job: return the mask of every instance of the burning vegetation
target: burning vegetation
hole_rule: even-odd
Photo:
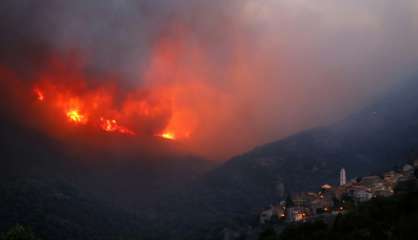
[[[214,144],[209,143],[214,138],[218,145],[220,129],[225,128],[224,123],[234,116],[235,105],[231,103],[233,96],[229,93],[230,89],[221,87],[221,80],[232,77],[233,73],[222,74],[216,70],[218,65],[210,61],[210,55],[205,47],[200,44],[190,44],[188,31],[179,27],[155,40],[150,49],[145,62],[140,62],[136,73],[134,61],[127,72],[117,66],[100,65],[83,49],[72,50],[64,49],[54,49],[40,50],[41,54],[33,56],[30,54],[17,63],[0,62],[0,89],[5,89],[6,95],[1,111],[13,120],[19,121],[22,125],[38,129],[56,138],[78,142],[78,137],[91,139],[96,136],[107,135],[148,140],[150,138],[164,139],[168,141],[182,141],[181,146],[192,152],[204,155],[213,153]],[[212,79],[217,79],[219,84],[212,85]],[[25,61],[29,63],[23,66],[19,63]],[[229,138],[222,141],[229,142]]]
[[[132,130],[127,127],[120,124],[115,118],[123,118],[121,110],[114,108],[112,101],[113,97],[110,92],[104,91],[88,90],[84,90],[81,92],[87,92],[83,95],[85,96],[73,94],[71,87],[67,88],[62,88],[53,83],[47,82],[41,87],[34,87],[33,90],[35,95],[35,99],[48,111],[54,112],[58,114],[55,118],[65,117],[68,123],[75,127],[78,125],[87,125],[104,131],[110,133],[116,133],[133,136],[137,134]]]
[[[21,106],[17,107],[27,114],[26,119],[31,119],[42,128],[50,132],[72,129],[86,129],[90,132],[103,132],[109,134],[116,134],[131,137],[136,136],[157,137],[169,140],[181,140],[190,137],[192,129],[189,123],[180,118],[173,100],[175,99],[174,92],[170,88],[158,87],[147,89],[143,87],[130,87],[120,86],[117,77],[102,77],[97,74],[87,74],[87,70],[73,60],[62,59],[54,57],[42,70],[32,74],[30,79],[21,80],[16,77],[13,84],[7,82],[3,85],[13,89],[13,101],[18,104],[25,104],[25,100],[30,102],[31,109],[25,109]],[[26,91],[28,98],[19,91]]]

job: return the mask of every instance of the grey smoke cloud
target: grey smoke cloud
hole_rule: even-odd
[[[2,59],[21,54],[25,55],[33,45],[56,49],[82,49],[89,59],[89,64],[102,71],[115,70],[121,73],[129,84],[146,85],[174,81],[178,84],[187,83],[188,79],[146,79],[144,75],[152,65],[153,49],[159,39],[174,35],[186,44],[177,60],[177,68],[194,70],[195,65],[186,63],[188,59],[194,59],[188,49],[203,49],[206,66],[196,63],[201,69],[192,76],[206,75],[196,80],[210,88],[210,94],[195,94],[196,89],[183,89],[184,96],[180,102],[196,113],[198,125],[196,135],[190,144],[190,149],[214,158],[223,158],[265,142],[271,141],[310,127],[332,122],[365,105],[401,81],[414,74],[418,61],[418,3],[413,0],[392,1],[388,0],[319,1],[303,0],[232,0],[228,1],[178,0],[151,0],[137,1],[131,0],[19,1],[5,0],[0,5],[3,31],[0,41],[4,53]],[[179,22],[188,29],[186,33],[173,32],[173,24]]]

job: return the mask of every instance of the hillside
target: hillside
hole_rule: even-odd
[[[323,183],[337,183],[340,168],[345,167],[348,171],[348,178],[381,172],[386,169],[403,164],[406,158],[415,156],[418,151],[418,104],[415,99],[418,91],[418,81],[414,81],[396,90],[375,104],[370,106],[342,121],[326,127],[309,130],[282,140],[258,147],[250,152],[234,158],[212,173],[208,181],[214,185],[218,183],[231,183],[236,188],[243,188],[259,187],[271,189],[265,192],[275,192],[278,196],[287,191],[301,191],[308,190]],[[285,191],[281,191],[281,182],[285,187]]]
[[[62,179],[72,184],[82,191],[88,192],[105,201],[112,201],[121,205],[137,205],[134,207],[142,207],[146,204],[153,204],[164,193],[172,191],[200,176],[211,168],[211,163],[202,158],[197,157],[185,152],[174,150],[174,143],[157,139],[133,139],[103,134],[92,138],[66,140],[54,138],[42,132],[32,128],[28,128],[9,118],[0,111],[0,148],[1,156],[0,180],[5,177],[30,177],[55,178]]]
[[[30,131],[3,120],[1,126],[0,140],[2,151],[3,177],[34,176],[35,181],[45,182],[38,179],[48,179],[44,185],[47,190],[33,191],[28,196],[40,192],[40,200],[50,195],[48,188],[55,188],[50,179],[60,179],[70,183],[78,191],[87,192],[102,200],[117,202],[131,212],[139,213],[141,217],[138,222],[147,225],[140,232],[147,236],[157,235],[156,239],[222,239],[224,227],[244,226],[255,221],[259,209],[285,198],[289,193],[313,190],[323,183],[336,184],[340,167],[346,168],[349,178],[378,173],[404,163],[407,159],[416,157],[418,152],[418,103],[416,99],[418,80],[399,88],[370,106],[342,121],[329,126],[312,129],[266,145],[260,146],[249,152],[233,158],[205,176],[201,175],[208,165],[193,156],[138,154],[138,152],[119,154],[118,149],[112,153],[112,149],[100,152],[85,146],[79,151],[70,151],[60,142],[47,137],[35,131]],[[72,215],[68,212],[59,212],[64,219],[69,216],[82,216],[85,209],[91,208],[82,199],[74,197],[70,202],[82,211]],[[89,220],[83,225],[91,227],[93,232],[104,227],[113,233],[119,233],[119,227],[96,226],[93,220]],[[92,215],[92,219],[101,219],[105,216],[113,216],[115,213],[108,214],[107,208],[99,208],[97,214]],[[39,206],[35,204],[44,200],[25,202],[29,208],[35,209]],[[41,232],[50,224],[42,217]],[[4,228],[16,223],[7,218]],[[79,218],[68,222],[80,222]],[[136,221],[126,226],[135,226]],[[8,205],[4,205],[11,209],[18,209]],[[65,208],[64,204],[55,209]],[[20,195],[12,195],[11,200]],[[6,186],[15,186],[5,182]],[[158,161],[143,161],[147,159]]]
[[[51,179],[17,178],[10,178],[6,180],[4,178],[0,184],[0,215],[2,216],[0,220],[0,232],[5,232],[9,229],[18,224],[31,228],[36,235],[46,240],[63,239],[124,239],[130,237],[139,237],[145,234],[144,225],[140,225],[141,220],[133,214],[129,214],[119,209],[96,200],[80,192],[75,188],[67,183]]]
[[[418,103],[415,96],[418,91],[418,80],[414,80],[405,85],[399,87],[374,104],[352,115],[346,119],[329,126],[312,129],[266,145],[260,146],[249,152],[233,158],[222,166],[212,172],[179,201],[180,209],[189,209],[184,223],[189,229],[195,227],[215,238],[219,238],[223,228],[227,226],[232,227],[247,222],[255,221],[255,216],[261,208],[285,198],[288,193],[314,190],[323,183],[337,184],[339,171],[343,167],[347,170],[349,178],[382,172],[404,163],[407,159],[416,157],[418,152]],[[192,211],[190,206],[199,206],[198,211]],[[176,218],[176,224],[181,227],[180,220]],[[190,218],[199,220],[190,224]]]
[[[207,171],[212,165],[207,161],[184,152],[171,150],[173,143],[156,139],[139,140],[116,138],[106,135],[98,136],[104,143],[98,146],[85,141],[83,144],[67,142],[53,138],[35,129],[28,128],[14,122],[0,110],[0,150],[1,156],[0,165],[0,232],[4,232],[17,224],[32,228],[36,235],[44,239],[119,239],[119,236],[152,239],[155,234],[153,226],[160,222],[154,211],[161,205],[160,201],[169,193],[175,192],[184,185],[189,183]],[[155,141],[152,148],[144,144],[147,141]]]

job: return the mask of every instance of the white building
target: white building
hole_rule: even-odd
[[[344,168],[343,167],[340,171],[340,186],[342,186],[346,184],[347,183],[346,172]]]

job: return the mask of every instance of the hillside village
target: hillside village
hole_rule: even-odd
[[[410,164],[406,164],[400,169],[388,171],[379,176],[365,176],[347,181],[345,168],[340,170],[340,177],[339,186],[333,186],[329,184],[323,184],[318,192],[303,192],[291,194],[287,200],[273,205],[269,208],[262,211],[259,217],[259,222],[261,225],[269,223],[273,221],[286,222],[303,222],[320,219],[326,220],[331,219],[336,215],[343,214],[359,203],[365,202],[377,197],[389,197],[397,193],[416,191],[418,186],[417,174],[418,172],[418,160]]]
[[[273,204],[268,208],[261,210],[258,216],[258,222],[256,226],[244,228],[238,230],[224,229],[224,240],[245,239],[256,239],[266,226],[273,225],[283,230],[288,224],[295,223],[314,222],[317,220],[321,220],[326,223],[332,223],[337,215],[347,213],[361,203],[367,202],[375,198],[385,198],[404,193],[413,192],[418,191],[418,159],[405,165],[399,169],[391,170],[378,175],[366,176],[347,180],[347,173],[345,169],[340,169],[339,186],[333,186],[330,184],[324,184],[319,187],[319,192],[302,192],[290,194],[286,200]]]

